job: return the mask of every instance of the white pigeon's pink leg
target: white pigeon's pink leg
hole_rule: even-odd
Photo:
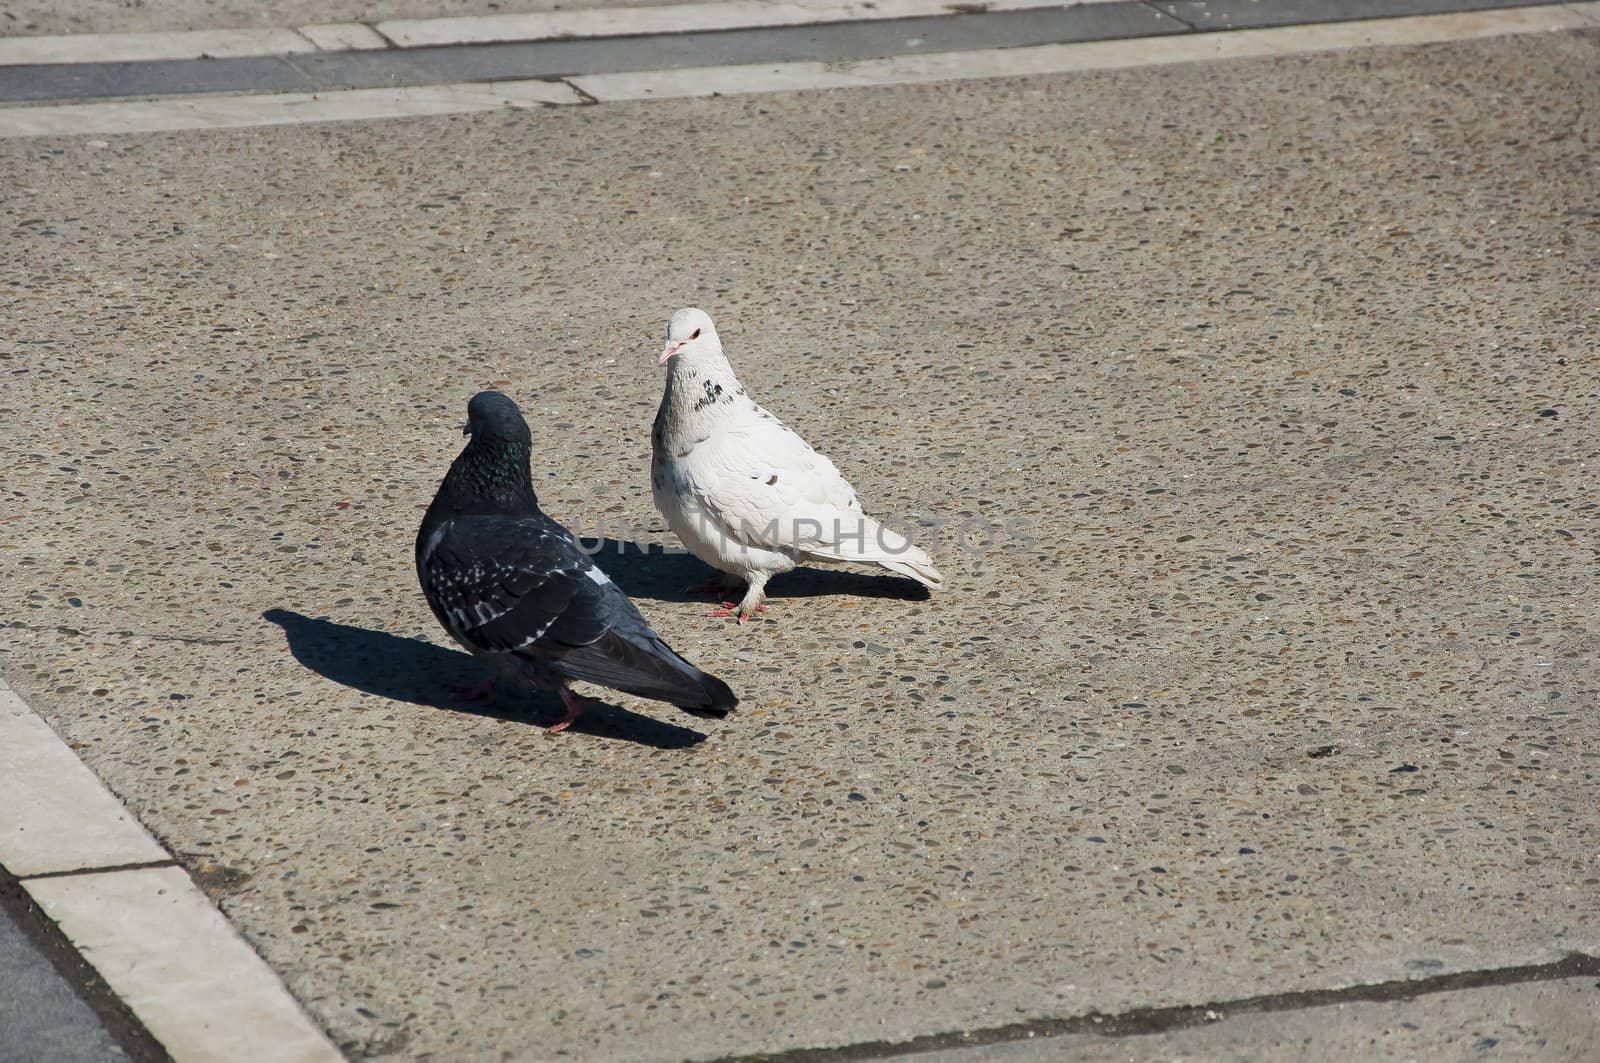
[[[588,709],[597,703],[596,699],[589,698],[578,695],[566,687],[562,687],[559,692],[562,702],[566,709],[566,715],[559,721],[548,728],[549,733],[559,733],[567,729],[575,722],[581,718]]]
[[[738,622],[742,624],[749,614],[740,612],[741,604],[729,601],[724,601],[707,616],[717,618],[724,618],[738,614]],[[766,612],[770,609],[764,602],[754,606],[754,611]]]
[[[451,694],[463,701],[474,702],[487,700],[493,697],[498,683],[498,677],[492,675],[474,686],[452,686],[448,688]]]
[[[738,623],[742,624],[758,611],[766,611],[767,607],[764,603],[764,588],[769,576],[765,573],[756,572],[750,576],[746,593],[737,606],[731,602],[724,602],[721,607],[708,615],[715,617],[724,617],[737,615]]]

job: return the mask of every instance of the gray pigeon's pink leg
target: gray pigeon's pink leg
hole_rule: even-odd
[[[450,693],[464,701],[471,702],[484,701],[493,697],[498,683],[498,677],[492,675],[474,686],[449,686]]]
[[[550,734],[559,733],[567,729],[575,722],[582,717],[587,710],[597,703],[596,699],[587,698],[576,694],[566,687],[562,687],[559,692],[562,701],[566,709],[566,714],[563,718],[548,729]]]

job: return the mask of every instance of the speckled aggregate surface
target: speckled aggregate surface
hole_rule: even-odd
[[[6,234],[0,449],[8,505],[0,521],[0,668],[180,858],[346,1050],[422,1059],[679,1058],[864,1040],[1539,960],[1600,945],[1600,872],[1591,835],[1597,777],[1596,517],[1600,46],[1583,34],[1080,76],[215,133],[0,142],[0,223]],[[677,592],[704,570],[681,554],[601,559],[671,643],[744,696],[742,714],[714,726],[622,695],[585,733],[543,734],[552,705],[460,706],[446,688],[478,675],[436,628],[414,584],[410,543],[474,389],[499,385],[521,400],[536,433],[535,482],[548,509],[580,530],[660,543],[646,472],[665,316],[689,302],[710,310],[751,393],[835,459],[875,514],[916,532],[948,579],[933,597],[868,573],[803,573],[774,580],[771,614],[741,630]]]

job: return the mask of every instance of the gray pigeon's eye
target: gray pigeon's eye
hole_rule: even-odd
[[[700,336],[701,332],[701,328],[697,328],[691,333],[690,340],[697,340]]]

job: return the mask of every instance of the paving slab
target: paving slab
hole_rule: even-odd
[[[668,32],[683,28],[682,17],[697,21],[711,8],[731,12],[735,24],[748,24],[748,0],[626,0],[518,0],[513,5],[500,0],[273,0],[249,5],[238,0],[185,0],[152,5],[118,3],[113,0],[87,0],[69,5],[50,4],[41,0],[13,0],[0,15],[0,37],[236,29],[269,29],[289,26],[325,29],[335,23],[382,24],[382,30],[400,45],[451,43],[467,40],[527,39],[529,26],[544,28],[548,21],[524,16],[552,15],[584,37],[621,19],[632,21],[627,12],[674,7],[674,13],[651,12],[634,32]],[[835,18],[878,18],[887,10],[928,14],[962,10],[961,0],[753,0],[778,18],[774,25],[795,20],[815,21],[805,13],[823,10]],[[1032,6],[1082,6],[1118,0],[990,0],[986,9]]]
[[[0,864],[14,876],[70,872],[87,867],[106,867],[168,860],[168,854],[41,719],[0,679]],[[51,800],[39,800],[40,793],[49,792]]]
[[[261,4],[243,0],[176,0],[155,4],[130,4],[120,0],[77,0],[69,5],[48,0],[12,0],[0,14],[0,36],[34,36],[88,33],[127,33],[282,27],[341,22],[371,23],[389,19],[427,19],[455,16],[486,16],[506,11],[504,0],[267,0]],[[532,12],[593,9],[616,6],[616,0],[517,0],[514,10]],[[670,4],[676,0],[629,0],[629,6],[648,7]]]
[[[298,28],[298,32],[314,43],[321,51],[349,51],[382,49],[390,46],[390,42],[374,29],[362,23],[346,22],[303,26]]]
[[[364,120],[511,109],[587,102],[572,86],[559,82],[527,80],[521,81],[353,90],[331,93],[290,93],[193,95],[92,105],[76,104],[9,108],[0,120],[0,136],[117,134],[140,128],[151,130],[207,129]]]
[[[176,59],[218,60],[232,57],[281,55],[316,50],[319,44],[312,38],[321,27],[313,27],[310,35],[287,29],[233,30],[207,30],[179,33],[165,31],[140,34],[87,34],[11,37],[0,37],[0,68],[19,66],[48,67],[57,64],[76,64],[87,67],[91,64],[118,62],[134,63]],[[39,76],[49,76],[49,70],[39,70]]]
[[[399,47],[521,40],[630,36],[777,26],[885,20],[1049,8],[1062,9],[1123,2],[1119,0],[991,0],[982,5],[965,5],[947,0],[700,0],[648,7],[624,6],[555,12],[518,12],[487,16],[382,21],[376,27]]]
[[[508,13],[357,22],[317,23],[290,28],[264,27],[111,33],[97,32],[12,36],[0,35],[0,66],[175,59],[201,59],[430,46],[653,35],[848,22],[877,21],[1050,8],[1063,9],[1109,4],[1138,9],[1145,18],[1166,18],[1159,11],[1124,0],[989,0],[979,8],[935,0],[701,0],[653,6],[634,5],[554,11],[516,11]]]
[[[268,1063],[324,1063],[342,1058],[285,995],[282,986],[181,868],[159,867],[29,879],[26,885],[32,897],[143,1023],[175,1061],[249,1058]]]
[[[1600,872],[1590,833],[1597,760],[1593,463],[1600,199],[1592,177],[1600,50],[1592,33],[890,89],[636,103],[361,124],[0,143],[0,209],[12,258],[0,344],[0,442],[12,504],[0,529],[0,668],[183,862],[347,1052],[435,1058],[696,1058],[873,1041],[1103,1012],[1537,963],[1600,947]],[[444,643],[413,584],[410,537],[459,439],[464,399],[485,385],[513,392],[534,423],[536,483],[549,510],[575,527],[658,548],[601,558],[669,640],[741,692],[745,710],[715,726],[620,696],[585,729],[551,738],[542,702],[465,706],[448,692],[473,666]],[[918,533],[949,578],[934,596],[872,574],[807,572],[773,582],[773,613],[745,628],[712,622],[677,590],[702,570],[660,545],[645,474],[660,332],[671,308],[711,309],[747,386],[841,464],[873,511]]]

